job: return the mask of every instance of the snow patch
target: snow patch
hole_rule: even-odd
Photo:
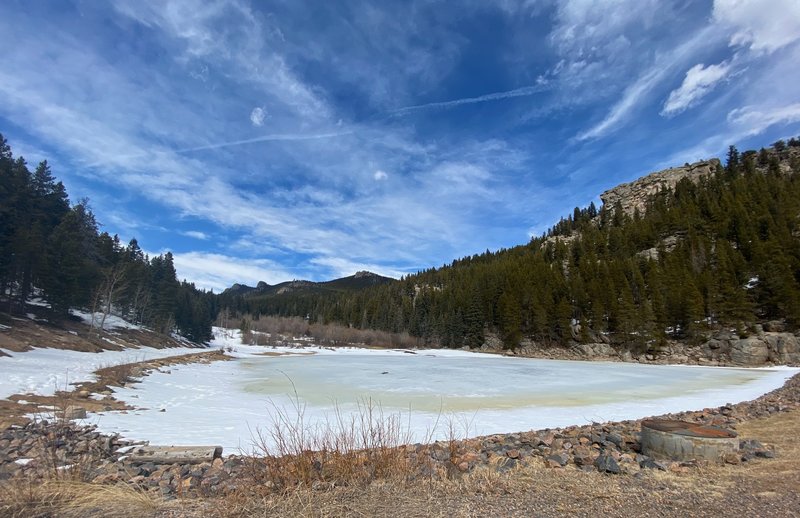
[[[157,349],[144,347],[136,350],[106,351],[95,353],[57,349],[37,348],[24,352],[14,352],[1,349],[7,356],[0,356],[0,399],[16,394],[28,394],[53,395],[56,390],[63,390],[72,384],[95,379],[93,372],[101,368],[122,364],[201,352],[203,349],[185,347]]]
[[[143,330],[144,327],[127,321],[120,317],[115,315],[109,314],[106,317],[103,327],[104,330],[127,329],[136,330]],[[93,321],[95,326],[99,326],[100,323],[103,317],[103,313],[99,312],[93,312],[95,313],[74,309],[69,310],[73,315],[79,317],[85,324],[92,325]]]

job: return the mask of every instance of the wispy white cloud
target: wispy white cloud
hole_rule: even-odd
[[[730,72],[732,68],[730,63],[724,62],[707,66],[701,63],[690,68],[687,72],[681,86],[671,92],[665,102],[661,112],[661,116],[671,116],[679,113],[691,107],[712,90],[716,84],[725,78]]]
[[[773,52],[800,39],[800,3],[795,0],[771,0],[767,2],[759,0],[715,0],[713,8],[713,20],[731,32],[729,41],[732,46],[743,46],[757,53],[768,53]]]
[[[181,232],[182,235],[196,239],[201,240],[206,240],[211,239],[209,235],[203,232],[199,231],[189,230],[191,231],[187,231]]]
[[[649,68],[635,81],[626,88],[621,97],[602,120],[577,136],[578,141],[603,137],[610,132],[617,129],[654,90],[657,86],[661,85],[666,77],[692,57],[698,49],[709,44],[718,34],[713,26],[708,26],[697,33],[691,38],[672,51],[660,54]]]
[[[266,111],[261,107],[255,107],[251,112],[249,117],[252,125],[258,127],[262,127],[267,116]]]
[[[652,48],[647,39],[647,32],[658,20],[671,18],[671,3],[654,0],[562,0],[554,3],[554,24],[547,39],[560,60],[544,76],[557,81],[558,92],[565,102],[577,103],[601,99],[616,91],[620,79],[629,77],[651,56]]]
[[[176,0],[129,2],[125,0],[115,0],[114,7],[121,13],[151,28],[159,28],[165,35],[185,45],[179,59],[186,62],[196,59],[207,60],[239,80],[249,82],[262,89],[279,104],[288,108],[296,114],[309,119],[323,119],[330,116],[330,106],[312,88],[295,75],[281,55],[271,50],[270,43],[276,44],[281,32],[265,26],[267,21],[255,15],[249,5],[239,0],[230,0],[210,3],[203,0]],[[231,25],[235,26],[236,30],[228,30]]]
[[[387,180],[389,176],[388,173],[382,170],[376,170],[373,175],[373,178],[377,181],[382,181]]]
[[[730,112],[728,116],[728,121],[732,124],[744,129],[744,135],[748,136],[760,134],[770,126],[778,124],[785,124],[800,121],[800,103],[795,103],[790,105],[766,107],[760,106],[759,107],[749,106],[738,108]]]

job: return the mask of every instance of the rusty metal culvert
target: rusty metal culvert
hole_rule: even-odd
[[[641,438],[642,452],[646,455],[681,461],[696,459],[720,462],[725,454],[739,451],[739,441],[735,432],[718,427],[674,420],[646,420],[641,423]]]

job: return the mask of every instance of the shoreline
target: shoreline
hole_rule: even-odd
[[[0,400],[0,427],[9,424],[27,423],[31,414],[52,414],[60,409],[62,415],[68,406],[77,405],[90,412],[138,410],[134,402],[118,400],[111,387],[123,387],[141,382],[144,377],[165,367],[195,363],[207,364],[217,361],[239,360],[235,347],[265,349],[250,353],[254,356],[273,357],[311,356],[328,352],[351,353],[360,351],[404,353],[408,354],[443,353],[458,356],[462,354],[486,355],[492,357],[587,363],[629,364],[647,366],[716,368],[749,371],[771,370],[777,371],[798,369],[796,365],[764,365],[755,367],[736,365],[705,365],[678,363],[629,361],[616,357],[607,357],[590,359],[577,357],[573,355],[532,355],[510,354],[506,351],[455,349],[444,348],[430,349],[376,348],[352,344],[335,348],[305,343],[267,346],[223,343],[210,344],[205,351],[182,354],[103,367],[92,372],[96,380],[73,383],[70,391],[58,390],[52,395],[41,395],[25,393],[17,393]],[[562,426],[578,426],[578,424],[563,424]],[[492,407],[482,410],[493,411]]]
[[[552,469],[595,471],[598,457],[613,459],[616,466],[611,472],[631,476],[647,469],[683,471],[698,465],[690,463],[664,462],[643,457],[638,450],[638,430],[642,419],[638,419],[491,434],[470,438],[397,445],[407,458],[424,459],[438,470],[439,476],[458,476],[479,469],[491,469],[502,473],[516,468],[539,462]],[[111,446],[102,451],[103,467],[91,480],[97,483],[117,483],[121,481],[159,492],[169,497],[185,488],[187,494],[198,496],[230,492],[245,482],[249,465],[259,460],[251,455],[233,455],[199,466],[178,465],[160,468],[156,466],[132,469],[118,448],[142,443],[113,434],[98,433],[95,425],[81,425],[61,419],[51,423],[41,421],[22,426],[10,426],[0,429],[0,436],[30,446],[23,454],[32,456],[34,460],[24,466],[19,463],[24,447],[16,450],[14,459],[7,455],[0,463],[0,474],[10,472],[9,476],[43,476],[34,449],[43,436],[65,430],[80,443],[88,437]],[[800,372],[786,380],[782,386],[752,400],[717,407],[671,413],[647,417],[674,419],[735,429],[742,422],[800,410]],[[145,376],[162,366],[184,364],[191,359],[205,363],[234,359],[215,350],[196,354],[177,356],[130,364],[140,368],[139,375]],[[768,444],[761,449],[743,452],[742,459],[773,455]],[[63,454],[63,466],[73,462],[74,451]],[[159,484],[168,473],[169,485]],[[75,447],[74,440],[67,442],[67,449]],[[97,381],[96,385],[108,387],[108,383]],[[181,475],[187,468],[193,475]],[[320,475],[322,483],[332,483]]]

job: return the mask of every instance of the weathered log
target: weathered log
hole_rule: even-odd
[[[134,464],[150,463],[159,464],[194,464],[206,462],[213,462],[214,459],[221,457],[223,449],[221,446],[156,446],[149,445],[137,447],[130,452],[127,461]]]

